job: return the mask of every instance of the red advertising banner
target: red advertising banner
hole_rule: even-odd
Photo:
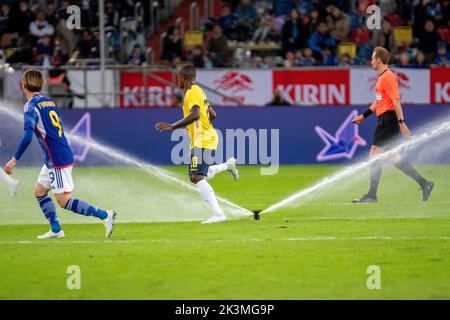
[[[289,103],[299,105],[346,105],[350,103],[350,91],[349,70],[273,70],[273,91],[279,91]]]
[[[163,107],[165,106],[170,107],[172,104],[172,98],[173,88],[167,83],[159,81],[153,77],[148,75],[145,83],[143,74],[139,72],[121,72],[120,77],[120,88],[123,93],[120,100],[120,108],[127,108],[152,107]],[[172,74],[169,72],[153,72],[154,75],[170,82],[173,82]]]
[[[431,68],[430,71],[430,85],[431,103],[441,104],[450,103],[450,68]]]

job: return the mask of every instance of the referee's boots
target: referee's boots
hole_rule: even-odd
[[[432,191],[434,187],[434,183],[430,181],[426,181],[428,182],[422,186],[423,199],[421,200],[425,201],[429,201],[428,200]]]
[[[377,198],[378,197],[367,194],[363,196],[363,197],[355,199],[352,200],[352,203],[375,203],[377,202]]]

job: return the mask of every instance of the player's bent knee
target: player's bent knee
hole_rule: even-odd
[[[191,175],[190,177],[190,181],[195,184],[196,184],[202,180],[203,178],[204,180],[204,176],[202,175]]]
[[[70,197],[66,195],[55,195],[57,201],[60,207],[64,209],[66,207],[68,200],[69,202]]]

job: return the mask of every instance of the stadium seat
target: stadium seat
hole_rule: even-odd
[[[370,34],[368,29],[366,28],[360,28],[352,30],[352,42],[354,42],[357,44],[364,44],[369,42]]]
[[[340,58],[342,55],[347,54],[352,58],[350,59],[354,59],[356,55],[356,51],[357,47],[355,43],[351,42],[344,42],[338,45],[338,57]]]
[[[439,27],[438,30],[437,30],[440,36],[441,40],[447,43],[450,43],[450,28],[448,27]]]
[[[183,44],[184,42],[184,47],[186,47],[191,48],[199,45],[202,46],[204,42],[204,36],[202,31],[186,31],[184,35]]]
[[[397,13],[394,12],[394,13],[389,14],[387,17],[392,27],[396,27],[404,25],[403,24],[403,20],[401,16]]]
[[[394,36],[396,45],[402,46],[403,45],[408,45],[412,43],[413,39],[413,31],[411,27],[407,26],[399,26],[394,28]]]

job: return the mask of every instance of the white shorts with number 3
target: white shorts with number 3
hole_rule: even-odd
[[[50,190],[55,194],[66,193],[70,193],[73,191],[74,187],[72,176],[72,166],[60,169],[56,168],[49,169],[44,165],[41,170],[37,182],[44,187]]]

